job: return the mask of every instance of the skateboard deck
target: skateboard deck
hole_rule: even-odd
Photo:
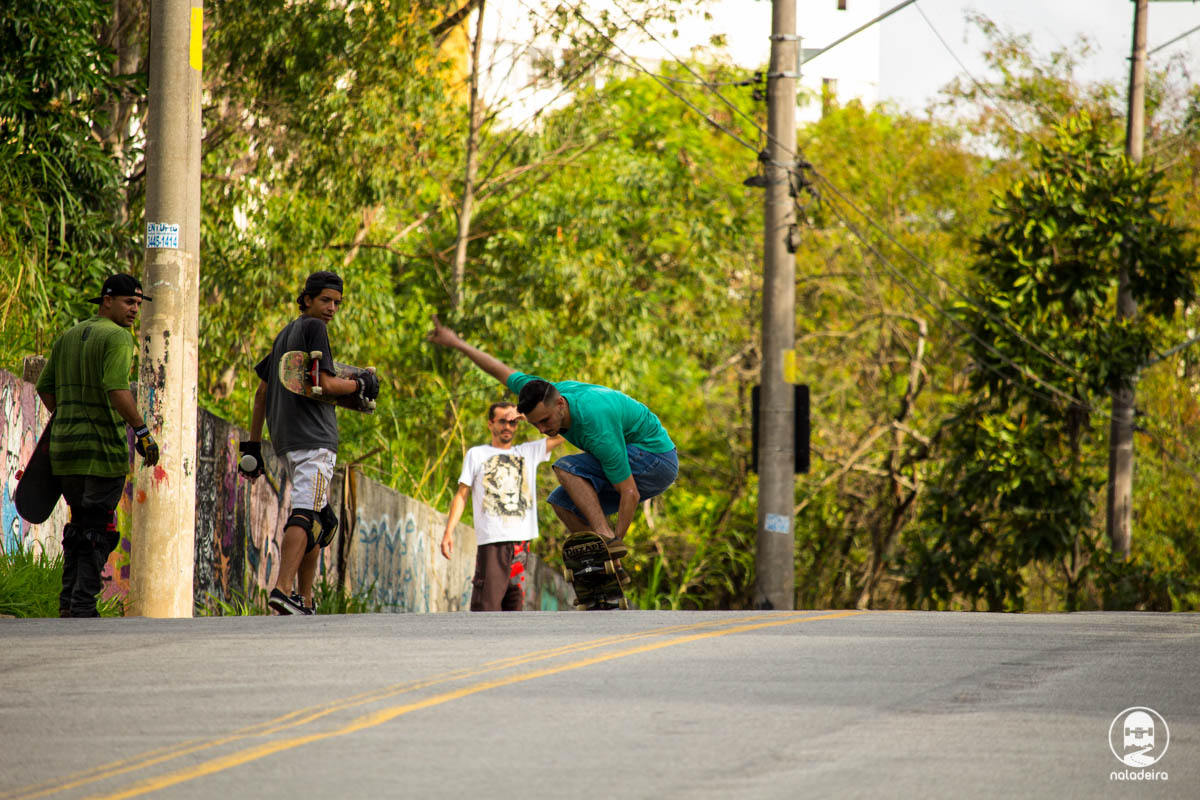
[[[288,351],[281,357],[278,368],[278,377],[284,388],[296,394],[315,400],[366,413],[372,413],[376,406],[375,400],[369,400],[358,393],[347,395],[333,396],[322,393],[319,383],[319,366],[322,355],[321,351],[304,352],[300,351]],[[374,368],[361,368],[334,361],[335,376],[342,378],[352,378],[369,371],[374,373]]]
[[[618,560],[613,558],[604,539],[594,532],[585,531],[570,534],[562,545],[564,576],[573,587],[576,597],[576,608],[582,610],[628,609],[628,603],[624,595],[618,572]]]
[[[18,482],[13,497],[14,504],[19,515],[30,523],[39,524],[47,520],[56,506],[61,495],[61,483],[52,471],[49,451],[50,431],[53,420],[52,416],[39,439],[35,448],[23,470],[18,471],[17,476]]]

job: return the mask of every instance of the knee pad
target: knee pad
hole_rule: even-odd
[[[75,546],[79,543],[84,541],[85,528],[74,523],[68,523],[64,526],[62,542],[64,550]]]
[[[326,504],[316,517],[321,529],[317,540],[317,545],[322,548],[326,547],[332,542],[338,528],[339,520],[337,516],[333,511],[330,505]]]
[[[306,548],[305,552],[308,553],[316,546],[316,542],[313,532],[313,526],[315,515],[311,510],[305,509],[294,509],[285,524],[285,528],[290,527],[299,527],[305,531],[307,538]]]

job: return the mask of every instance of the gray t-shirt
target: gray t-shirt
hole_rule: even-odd
[[[334,405],[315,400],[290,392],[281,385],[278,376],[278,365],[283,355],[290,351],[310,352],[319,349],[324,355],[320,363],[321,371],[335,374],[326,325],[322,320],[312,317],[302,316],[287,325],[275,339],[271,352],[255,366],[255,372],[267,384],[266,419],[274,452],[281,454],[292,451],[322,448],[337,452],[339,437]]]

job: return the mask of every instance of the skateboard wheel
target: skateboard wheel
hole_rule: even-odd
[[[579,611],[585,611],[589,608],[587,604],[579,603],[575,603],[575,609]]]
[[[323,352],[319,350],[314,350],[309,353],[310,358],[314,360],[320,360],[323,356]]]
[[[252,472],[258,467],[258,460],[252,455],[248,453],[241,457],[239,464],[242,470],[246,472]]]
[[[312,393],[315,395],[323,395],[323,388],[317,384],[312,387]]]

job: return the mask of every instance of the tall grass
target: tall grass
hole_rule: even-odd
[[[40,548],[29,548],[19,545],[11,551],[0,554],[0,616],[30,618],[59,616],[59,596],[62,586],[63,557],[61,553],[51,556]],[[123,617],[124,607],[123,598],[101,599],[97,605],[102,617]]]

